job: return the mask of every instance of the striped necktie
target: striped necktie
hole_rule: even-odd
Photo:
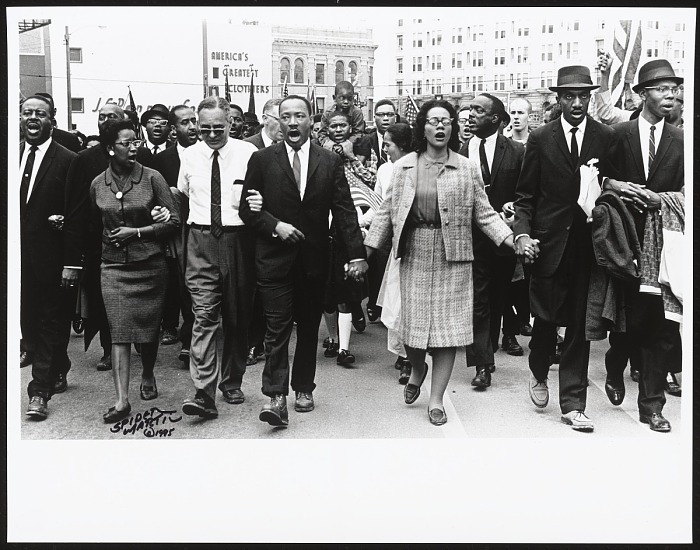
[[[650,173],[655,156],[655,151],[656,147],[655,142],[655,127],[653,124],[650,128],[649,142],[648,165],[648,171],[647,178]]]

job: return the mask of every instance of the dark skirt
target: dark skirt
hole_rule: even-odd
[[[156,342],[159,336],[159,331],[165,299],[167,279],[167,269],[164,254],[159,254],[145,260],[127,263],[101,263],[101,288],[111,336],[113,343],[147,343]]]

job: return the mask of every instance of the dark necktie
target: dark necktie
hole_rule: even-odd
[[[655,127],[653,124],[650,128],[649,144],[648,165],[648,176],[651,171],[652,164],[655,157]]]
[[[298,155],[298,151],[295,150],[293,160],[293,170],[298,189],[301,194],[301,165],[300,160]]]
[[[388,161],[388,159],[383,147],[382,147],[380,151],[380,154],[381,162],[384,163]]]
[[[37,146],[32,145],[26,161],[24,170],[22,176],[20,190],[20,199],[22,205],[26,204],[28,197],[28,193],[32,175],[33,167],[35,160],[35,154],[37,150]]]
[[[485,148],[486,139],[482,139],[479,148],[479,155],[481,167],[482,175],[484,182],[484,189],[487,190],[490,186],[491,182],[490,177],[490,172],[486,155]]]
[[[154,145],[153,149],[153,153],[154,157],[158,152],[159,145],[158,147],[158,145]]]
[[[571,129],[571,156],[574,166],[578,166],[577,165],[579,158],[579,152],[578,145],[576,137],[576,133],[578,129],[576,126]]]
[[[213,153],[211,181],[211,233],[214,237],[219,238],[223,232],[222,227],[221,204],[221,182],[218,158],[219,154],[217,149]]]

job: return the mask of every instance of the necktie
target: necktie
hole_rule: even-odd
[[[383,163],[387,162],[387,157],[386,153],[382,147],[381,153],[380,151],[380,156]]]
[[[485,150],[485,139],[481,139],[481,142],[479,148],[479,155],[481,167],[482,175],[484,182],[484,189],[487,190],[490,186],[491,182],[490,177],[490,172],[486,155]]]
[[[578,162],[579,158],[579,151],[577,142],[576,137],[576,133],[578,129],[576,126],[571,129],[571,156],[574,166],[576,166]]]
[[[649,144],[648,163],[648,174],[650,173],[652,165],[655,155],[655,127],[653,124],[650,128]]]
[[[211,232],[214,237],[219,238],[223,232],[222,228],[221,205],[221,182],[219,165],[218,160],[219,153],[216,149],[213,154],[211,181]]]
[[[293,170],[298,189],[301,194],[301,165],[300,160],[298,155],[298,151],[295,150],[293,160]]]
[[[28,198],[28,194],[35,158],[35,154],[37,150],[37,146],[32,145],[26,161],[24,170],[22,176],[20,188],[20,196],[21,204],[26,204]]]
[[[158,152],[158,147],[159,149],[158,145],[154,145],[153,150],[153,155],[156,155]]]

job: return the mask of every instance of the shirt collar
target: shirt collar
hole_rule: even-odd
[[[183,146],[178,142],[177,142],[176,146],[178,154],[178,156],[181,156],[183,152],[186,148]]]
[[[487,145],[495,142],[496,141],[499,134],[498,131],[497,131],[492,134],[486,138],[480,138],[476,136],[475,137],[478,143],[480,143],[482,139],[485,139]]]
[[[267,134],[265,130],[265,128],[263,128],[260,133],[263,143],[265,147],[268,147],[274,143],[275,143]]]
[[[131,179],[133,183],[138,183],[141,179],[141,174],[143,170],[143,166],[138,162],[135,162],[131,172],[126,179]],[[112,169],[110,164],[107,169],[106,172],[105,184],[109,187],[117,178]]]
[[[300,151],[303,155],[308,156],[309,151],[310,147],[310,139],[307,139],[305,143],[300,147]],[[292,154],[294,150],[286,141],[284,143],[287,153],[288,156],[292,155]]]
[[[565,134],[569,134],[571,130],[574,126],[567,122],[563,116],[560,117],[562,126],[564,130]],[[581,123],[577,126],[578,130],[578,135],[583,135],[585,132],[587,121],[587,116],[585,116]]]
[[[152,152],[154,147],[157,145],[151,142],[150,142],[148,138],[146,136],[145,141],[145,143],[148,149]],[[165,150],[167,146],[167,139],[166,141],[158,145],[158,153],[159,153]]]
[[[652,124],[648,121],[641,115],[638,117],[640,129],[641,130],[643,129],[646,134],[649,134]],[[653,125],[656,129],[655,134],[659,135],[662,133],[665,122],[665,119],[662,118],[660,121]]]
[[[37,145],[36,144],[37,149],[41,154],[45,154],[49,147],[52,141],[52,137],[49,137],[46,141],[41,144]],[[32,145],[27,142],[25,142],[25,151],[29,151],[31,149]]]
[[[229,137],[225,145],[219,149],[218,148],[219,157],[223,159],[227,157],[229,153],[232,149],[232,138]],[[204,145],[208,150],[208,155],[210,160],[213,159],[214,150],[212,149],[205,143]]]

